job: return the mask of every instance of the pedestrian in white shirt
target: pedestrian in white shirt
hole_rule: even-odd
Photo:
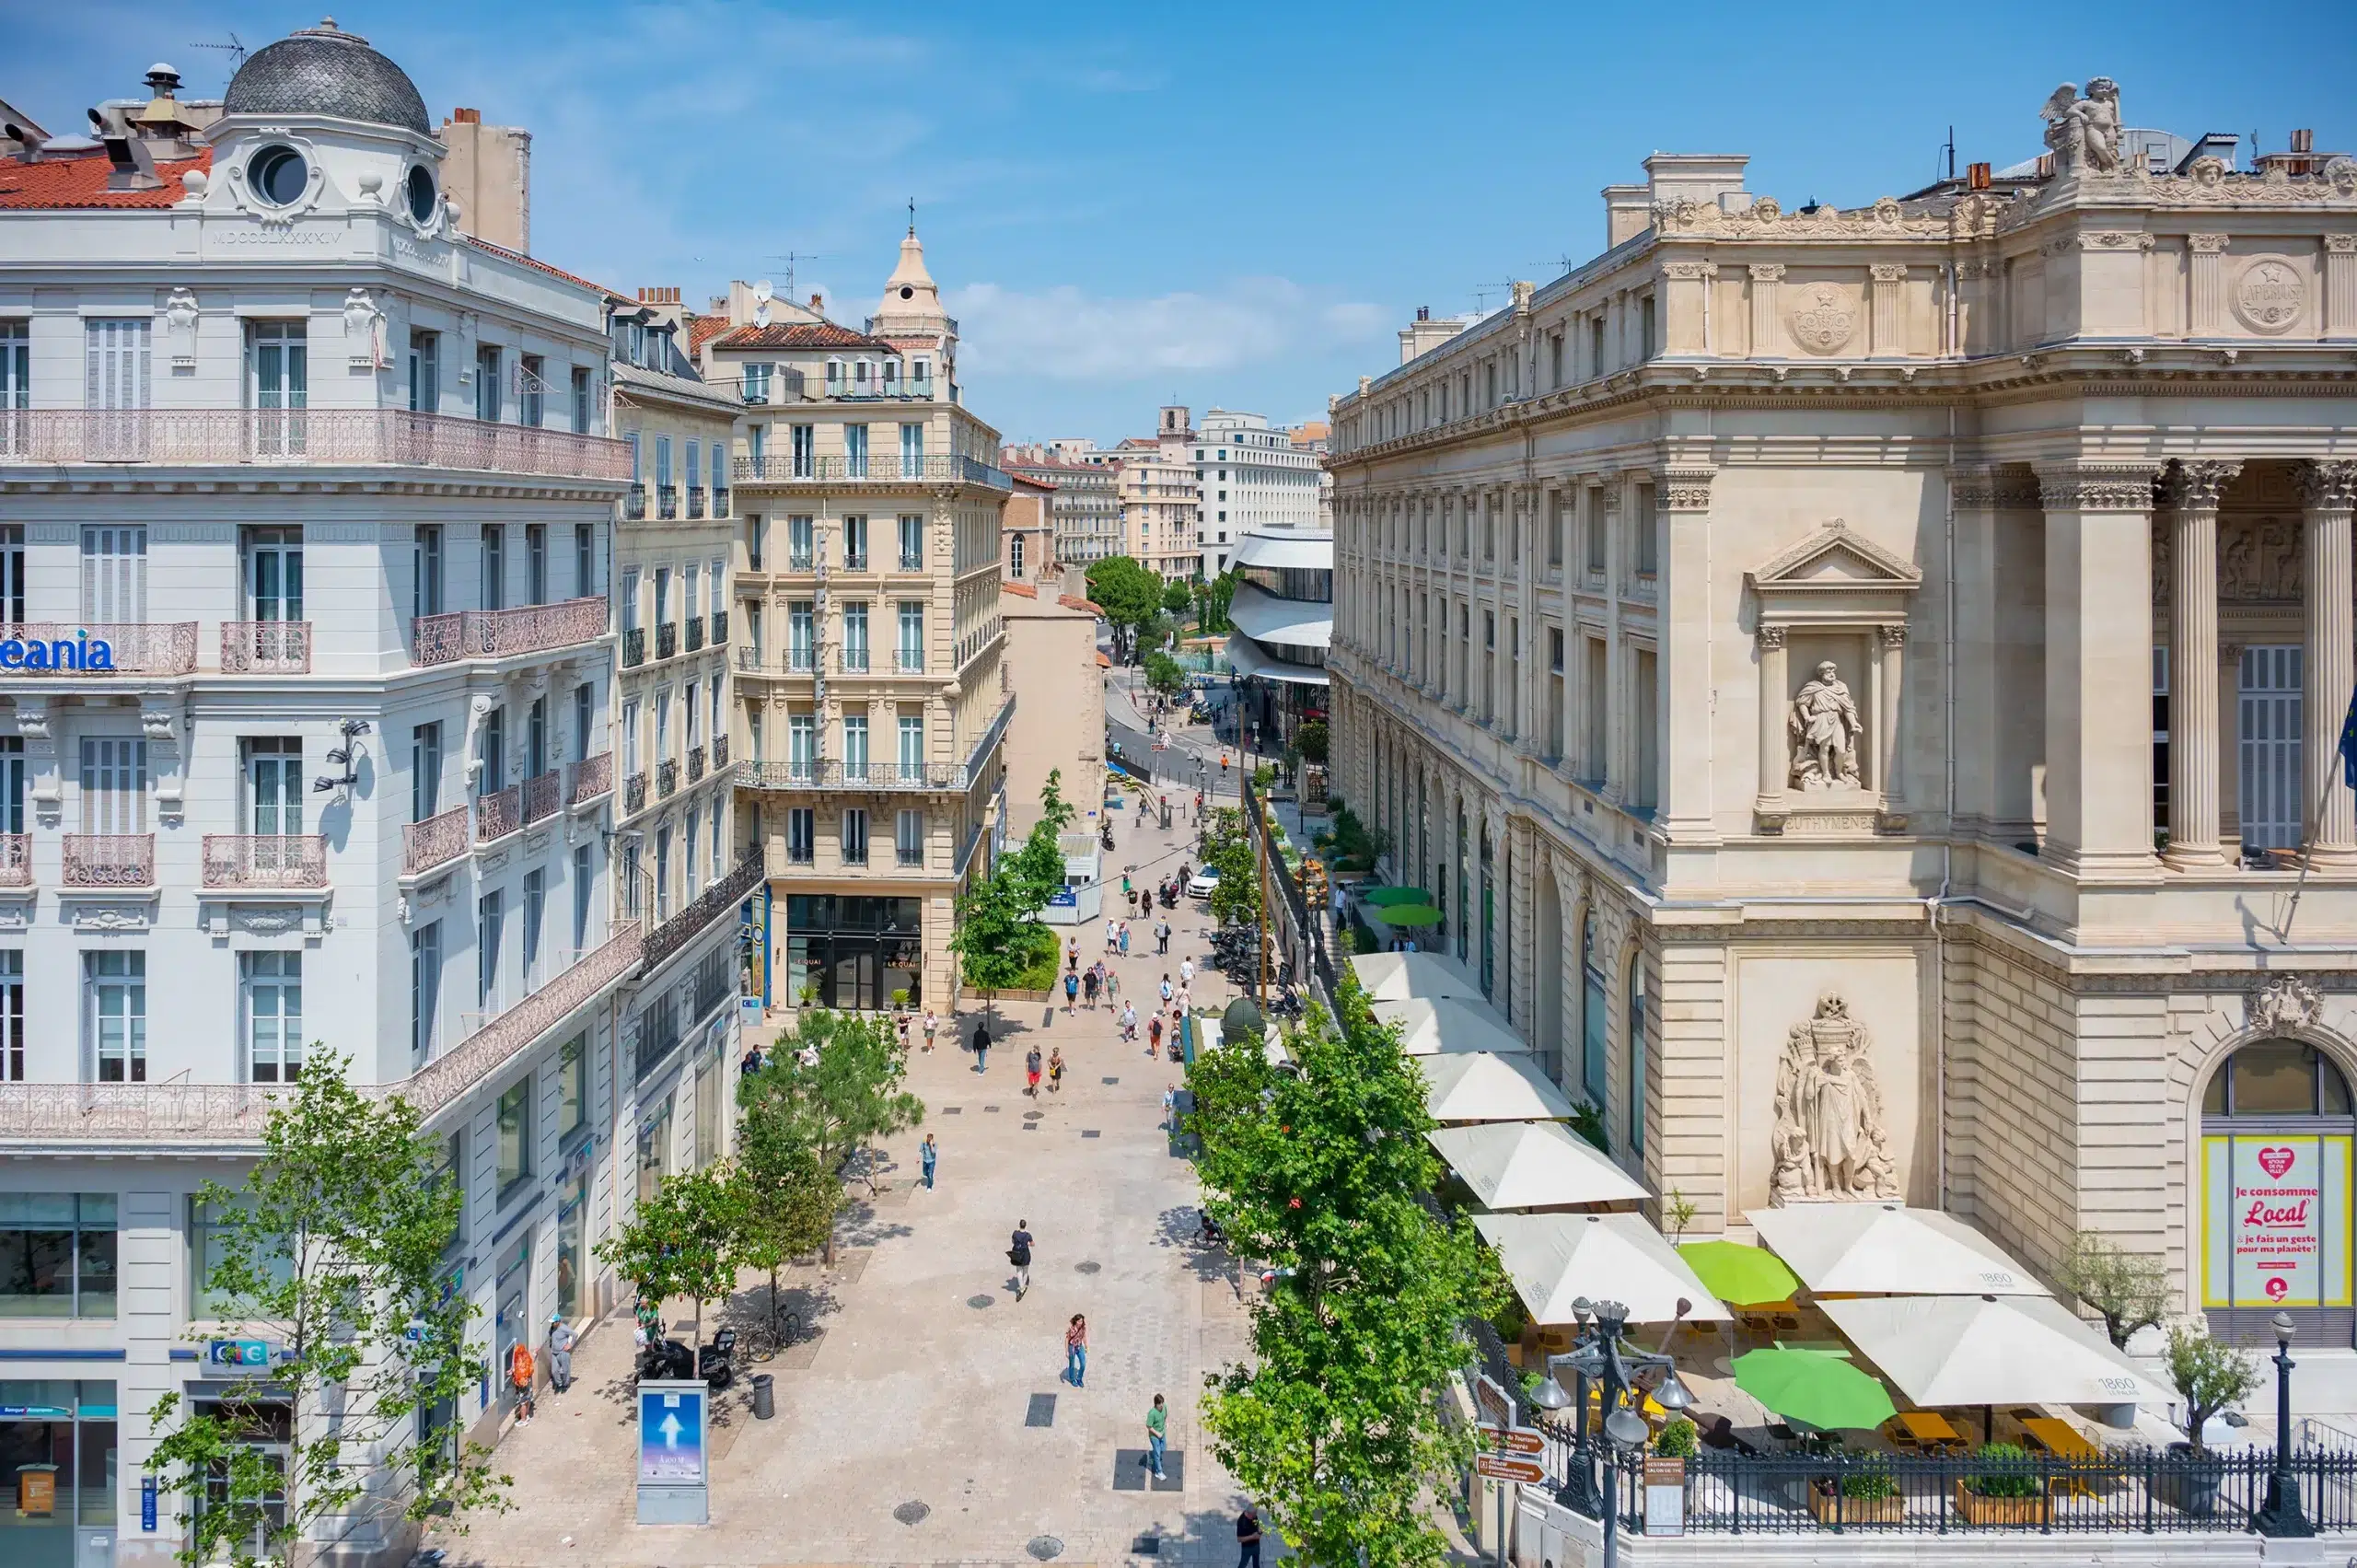
[[[1181,987],[1186,986],[1190,983],[1192,976],[1195,971],[1190,958],[1182,958],[1179,973]]]

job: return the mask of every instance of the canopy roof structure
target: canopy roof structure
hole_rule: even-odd
[[[1228,663],[1237,677],[1253,677],[1309,686],[1325,687],[1330,685],[1329,678],[1322,667],[1290,664],[1268,656],[1258,647],[1247,634],[1229,638],[1225,649]]]
[[[1404,1054],[1421,1056],[1474,1052],[1512,1053],[1527,1051],[1527,1047],[1486,1005],[1457,998],[1416,998],[1370,1003],[1370,1010],[1378,1021],[1400,1025]]]
[[[2043,1295],[2049,1294],[2025,1268],[1969,1225],[1940,1211],[1912,1208],[1895,1202],[1829,1202],[1748,1211],[1746,1215],[1765,1245],[1785,1261],[1811,1291],[1823,1295]]]
[[[1592,1145],[1559,1122],[1496,1122],[1437,1129],[1426,1134],[1428,1140],[1487,1209],[1499,1211],[1641,1201],[1650,1196],[1648,1190]]]
[[[1981,1295],[1893,1296],[1819,1301],[1818,1306],[1846,1338],[1921,1407],[1948,1407],[2036,1403],[2109,1405],[2162,1401],[2169,1397],[2104,1336],[2049,1296]]]
[[[1422,1074],[1428,1086],[1427,1109],[1441,1123],[1530,1121],[1566,1118],[1573,1113],[1569,1100],[1527,1054],[1472,1053],[1410,1058]]]
[[[1370,1000],[1387,1000],[1455,998],[1487,1004],[1478,983],[1464,970],[1442,955],[1421,952],[1357,955],[1349,961]]]
[[[1573,1303],[1580,1298],[1614,1300],[1627,1307],[1631,1323],[1675,1321],[1679,1299],[1689,1302],[1688,1321],[1724,1322],[1731,1318],[1725,1307],[1710,1294],[1664,1237],[1639,1214],[1506,1214],[1474,1216],[1478,1232],[1491,1244],[1535,1324],[1562,1327],[1575,1322]]]

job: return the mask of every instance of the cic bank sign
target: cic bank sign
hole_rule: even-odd
[[[0,640],[0,670],[70,670],[110,672],[116,668],[111,645],[107,639],[90,637],[87,631],[78,631],[75,639],[28,639],[15,635]]]

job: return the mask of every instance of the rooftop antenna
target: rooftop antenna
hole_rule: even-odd
[[[795,298],[795,270],[797,262],[828,258],[825,253],[790,252],[780,254],[772,254],[764,259],[784,262],[785,270],[783,294],[790,301]]]
[[[249,52],[233,31],[228,33],[226,42],[195,42],[188,46],[195,49],[229,52],[233,57],[231,75],[243,66]]]
[[[1953,124],[1948,129],[1947,139],[1944,145],[1945,157],[1945,179],[1952,181],[1956,177],[1956,145]],[[1938,165],[1935,158],[1935,179]]]

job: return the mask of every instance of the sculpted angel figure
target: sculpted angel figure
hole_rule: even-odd
[[[2080,168],[2101,173],[2117,172],[2119,167],[2121,127],[2118,85],[2109,78],[2098,76],[2088,81],[2085,99],[2079,98],[2075,85],[2066,83],[2058,87],[2039,112],[2048,123],[2044,138],[2062,168]]]
[[[1794,769],[1794,783],[1803,789],[1858,785],[1857,744],[1863,733],[1863,719],[1846,684],[1839,678],[1837,666],[1831,660],[1819,663],[1812,679],[1804,683],[1793,703],[1788,720],[1788,730],[1795,758]]]

